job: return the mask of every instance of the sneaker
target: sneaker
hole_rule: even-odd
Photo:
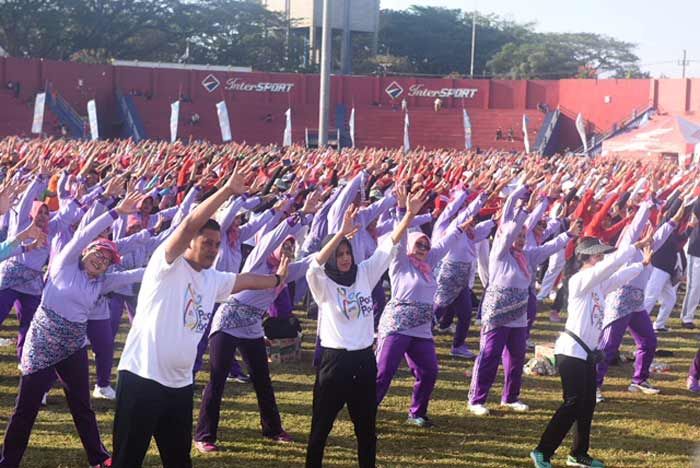
[[[283,429],[280,433],[274,436],[264,436],[267,438],[275,442],[282,443],[292,443],[293,441],[292,437],[285,431]]]
[[[604,468],[605,464],[600,460],[595,459],[586,454],[587,455],[580,455],[576,456],[568,455],[566,465],[571,467],[590,468]]]
[[[41,406],[47,406],[47,402],[48,392],[45,392],[43,396],[41,402]]]
[[[427,416],[421,417],[416,417],[409,415],[406,422],[410,425],[412,425],[424,428],[430,428],[434,426],[434,423]]]
[[[657,334],[662,333],[666,333],[671,331],[671,329],[665,326],[662,327],[654,328],[654,332]]]
[[[543,453],[537,450],[533,450],[530,454],[530,458],[534,463],[535,468],[552,468],[552,465],[549,460],[546,459]]]
[[[100,387],[96,385],[95,386],[92,394],[94,399],[116,400],[116,393],[111,386],[104,387]]]
[[[528,338],[526,342],[527,350],[530,351],[534,351],[536,346],[533,340],[529,339]]]
[[[12,339],[4,338],[0,338],[0,347],[6,347],[13,346],[15,345],[15,341]]]
[[[108,459],[101,463],[97,465],[91,465],[90,468],[108,468],[112,467],[112,460],[113,459],[109,458]]]
[[[217,446],[216,445],[212,443],[199,441],[195,441],[194,446],[195,444],[195,447],[199,452],[204,454],[209,453],[216,452],[219,450]]]
[[[561,321],[561,317],[558,311],[551,311],[550,314],[549,318],[550,322],[556,323],[560,323]]]
[[[501,402],[501,406],[504,407],[508,408],[516,412],[526,412],[529,410],[529,406],[526,404],[518,400],[518,401],[510,403],[505,402]]]
[[[694,329],[696,328],[693,322],[682,322],[682,327],[686,329]]]
[[[640,392],[646,394],[653,395],[661,393],[659,389],[652,386],[648,381],[644,381],[639,384],[632,383],[628,388],[628,392]]]
[[[485,405],[481,404],[470,404],[472,403],[468,404],[468,410],[473,414],[477,416],[485,416],[489,415],[489,410]]]
[[[246,383],[250,383],[251,381],[249,375],[245,374],[240,374],[233,376],[229,376],[227,379],[228,382]]]
[[[698,380],[688,376],[687,381],[687,389],[691,392],[696,393],[700,393],[700,384]]]
[[[596,403],[601,403],[605,401],[605,399],[600,389],[596,389]]]
[[[451,349],[451,355],[454,357],[458,357],[470,360],[475,359],[476,355],[468,349],[467,345],[462,345],[458,347]]]
[[[456,327],[455,324],[453,324],[445,328],[440,327],[440,325],[437,326],[437,333],[439,334],[450,335],[454,335],[456,331]]]

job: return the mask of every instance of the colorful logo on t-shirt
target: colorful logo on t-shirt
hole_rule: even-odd
[[[602,329],[602,325],[604,313],[604,309],[602,300],[596,292],[592,292],[592,296],[593,306],[591,317],[591,323],[596,329],[600,330]]]
[[[207,313],[202,306],[202,295],[197,293],[191,284],[188,284],[185,294],[185,308],[183,318],[183,323],[186,328],[195,332],[200,333],[204,332],[211,316],[211,312]]]
[[[366,316],[373,313],[371,298],[362,296],[359,292],[350,292],[345,288],[337,287],[338,301],[338,305],[345,317],[349,320],[353,320],[359,318],[361,315]]]

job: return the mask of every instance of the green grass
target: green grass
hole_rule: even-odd
[[[492,414],[487,418],[478,418],[467,412],[466,403],[469,382],[464,370],[471,370],[472,364],[449,356],[449,337],[437,336],[440,372],[429,414],[437,426],[428,430],[405,425],[413,380],[405,364],[400,368],[378,415],[378,466],[389,467],[435,466],[440,467],[504,467],[529,466],[528,452],[535,446],[549,418],[560,402],[561,389],[558,377],[524,377],[522,399],[532,407],[527,414],[513,414],[498,408],[503,379],[500,372],[489,399]],[[671,372],[652,376],[663,392],[655,397],[626,392],[632,370],[632,364],[612,367],[604,389],[607,401],[598,406],[593,424],[591,453],[607,462],[608,466],[643,467],[689,467],[700,438],[700,400],[685,390],[685,379],[689,364],[698,346],[698,331],[680,330],[676,309],[670,324],[672,332],[661,336],[659,348],[674,351],[674,357],[662,359],[671,365]],[[226,385],[219,435],[220,453],[206,456],[193,452],[195,466],[218,467],[290,467],[303,465],[306,439],[309,432],[314,373],[311,364],[314,323],[304,319],[305,336],[303,362],[271,365],[272,378],[284,426],[297,442],[290,445],[271,444],[260,436],[259,416],[253,386],[232,383]],[[49,406],[39,413],[23,464],[27,467],[86,467],[87,462],[61,391],[55,388],[49,396]],[[356,467],[355,437],[347,412],[343,409],[332,431],[326,450],[325,465],[333,467]],[[19,379],[13,347],[0,348],[0,417],[4,427],[12,411]],[[110,448],[113,403],[93,401],[105,444]],[[553,341],[562,326],[551,324],[541,311],[534,333],[536,342]],[[0,332],[0,337],[11,338],[17,335],[13,312]],[[160,467],[156,448],[153,442],[144,466]],[[556,466],[564,466],[570,435],[553,460]],[[195,419],[206,374],[200,373],[196,388]],[[476,351],[478,331],[473,326],[467,343]],[[128,325],[125,321],[118,338],[120,351]],[[633,350],[629,335],[623,343],[623,350]]]

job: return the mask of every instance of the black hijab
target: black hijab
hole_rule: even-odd
[[[353,285],[356,281],[357,269],[351,244],[347,238],[344,238],[336,248],[335,252],[330,257],[324,266],[324,270],[327,276],[336,283],[342,286],[349,287]],[[349,248],[352,259],[352,267],[346,272],[340,272],[337,266],[337,254],[339,247],[344,244]],[[335,235],[329,235],[322,241],[322,247],[328,244]]]

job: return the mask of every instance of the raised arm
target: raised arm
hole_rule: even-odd
[[[328,228],[329,232],[339,232],[343,222],[343,214],[347,212],[354,199],[360,192],[367,176],[366,171],[360,171],[340,192],[340,193],[333,203],[328,213]]]
[[[199,231],[214,214],[219,207],[232,195],[240,195],[246,192],[247,188],[244,183],[245,179],[243,173],[236,170],[230,177],[224,186],[218,190],[194,209],[180,224],[164,243],[166,263],[171,264],[179,257],[183,254],[188,247],[191,240],[197,235]]]

